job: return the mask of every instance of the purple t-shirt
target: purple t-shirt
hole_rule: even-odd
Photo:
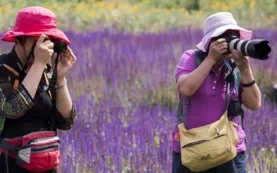
[[[223,71],[224,64],[217,70],[211,70],[208,75],[194,95],[190,97],[190,103],[189,108],[187,112],[185,125],[187,129],[195,128],[209,124],[214,122],[220,118],[224,113],[226,109],[225,101],[226,91],[226,87],[227,85],[224,78],[224,69]],[[196,69],[194,50],[187,50],[183,55],[179,61],[176,70],[175,77],[176,81],[183,74],[187,74],[191,72]],[[237,131],[239,140],[237,146],[237,152],[246,151],[245,140],[245,133],[241,126],[238,116],[232,120],[238,124]],[[176,124],[172,135],[173,141],[173,150],[176,152],[180,152],[180,147],[178,129]],[[238,96],[232,92],[232,85],[230,85],[231,90],[230,92],[231,94],[230,98]]]

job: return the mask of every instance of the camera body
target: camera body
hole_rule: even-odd
[[[231,53],[231,51],[236,50],[240,52],[245,56],[248,56],[252,58],[262,60],[266,60],[270,57],[268,55],[271,51],[271,47],[268,45],[269,43],[270,42],[264,39],[260,39],[244,40],[240,39],[240,35],[239,31],[229,30],[214,39],[225,38],[227,43],[228,43],[228,50],[227,54]]]
[[[67,49],[67,44],[61,40],[52,38],[51,37],[50,40],[54,45],[54,48],[53,49],[55,53],[60,53],[58,54],[65,52]],[[49,39],[45,39],[44,41],[49,40]]]
[[[51,39],[52,43],[53,41],[54,47],[55,48],[53,48],[55,53],[60,53],[58,54],[65,52],[67,49],[67,44],[64,42],[60,40],[55,39]]]
[[[242,116],[244,113],[243,108],[242,110],[241,104],[242,104],[240,100],[230,100],[230,104],[229,102],[227,113],[228,113],[228,117]]]

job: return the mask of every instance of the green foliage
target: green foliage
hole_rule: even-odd
[[[0,30],[6,30],[9,26],[14,24],[15,17],[19,9],[32,5],[39,5],[48,8],[57,14],[59,27],[63,29],[78,30],[78,31],[98,29],[105,27],[114,27],[114,28],[122,31],[139,32],[159,32],[175,28],[179,28],[181,29],[189,26],[197,28],[202,27],[204,19],[209,15],[215,12],[222,11],[231,11],[240,25],[250,28],[276,28],[277,22],[277,17],[275,0],[232,0],[234,1],[224,0],[220,1],[216,0],[50,0],[46,1],[26,0],[1,0],[0,5]]]

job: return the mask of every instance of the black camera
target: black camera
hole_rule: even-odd
[[[66,51],[67,49],[67,44],[64,42],[60,40],[55,39],[51,39],[52,43],[53,41],[54,47],[54,52],[58,53],[62,53]]]
[[[242,40],[240,39],[240,35],[238,31],[235,31],[229,30],[217,38],[225,38],[228,45],[229,53],[234,50],[236,50],[240,52],[245,56],[248,56],[252,58],[262,60],[266,60],[270,57],[267,55],[271,52],[271,48],[269,45],[269,41],[262,39]]]
[[[242,102],[241,104],[241,101],[237,100],[231,100],[228,106],[228,115],[229,117],[240,116],[244,114],[244,112],[241,106]]]

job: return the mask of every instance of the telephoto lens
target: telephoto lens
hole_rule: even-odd
[[[269,41],[268,41],[264,39],[243,40],[239,39],[240,38],[228,37],[230,38],[226,38],[228,45],[229,51],[236,50],[240,52],[245,56],[249,56],[251,58],[262,60],[266,60],[270,57],[269,56],[268,54],[271,52],[271,48],[269,45]]]

